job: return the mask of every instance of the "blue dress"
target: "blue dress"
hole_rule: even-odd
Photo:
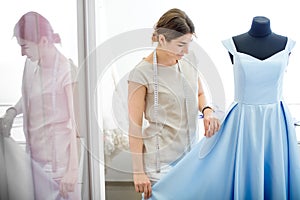
[[[247,54],[237,52],[232,38],[222,42],[227,49],[234,57],[235,99],[230,108],[229,108],[219,131],[213,137],[203,139],[165,176],[153,186],[152,200],[203,200],[251,199],[255,200],[266,199],[276,199],[280,200],[291,199],[300,199],[300,158],[294,126],[289,110],[282,98],[282,92],[283,76],[288,62],[289,54],[294,46],[295,42],[288,39],[285,49],[264,60],[260,60]]]

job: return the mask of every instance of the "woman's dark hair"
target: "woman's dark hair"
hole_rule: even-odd
[[[181,10],[176,8],[174,8],[169,10],[160,17],[154,28],[154,32],[152,38],[153,42],[156,42],[158,37],[160,34],[164,35],[167,41],[170,41],[188,33],[194,34],[195,32],[195,28],[193,23],[191,20],[184,11]]]

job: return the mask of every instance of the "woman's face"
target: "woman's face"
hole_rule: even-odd
[[[189,44],[190,44],[192,40],[193,34],[192,34],[189,33],[182,36],[172,40],[168,42],[166,41],[161,47],[165,50],[171,55],[169,56],[173,56],[177,59],[175,60],[179,60],[185,55],[183,54],[187,54],[189,49]]]
[[[21,48],[21,55],[23,56],[27,56],[27,58],[34,62],[34,61],[38,61],[40,58],[40,54],[39,45],[33,42],[29,41],[19,38],[17,38],[19,44]]]

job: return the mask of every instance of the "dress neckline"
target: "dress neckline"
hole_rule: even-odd
[[[288,46],[289,42],[289,37],[287,40],[287,44],[286,42],[285,48],[279,51],[265,59],[262,59],[264,60],[255,57],[246,53],[241,52],[237,51],[237,50],[232,37],[231,38],[231,43],[233,47],[235,53],[242,55],[244,55],[251,58],[255,60],[257,60],[261,62],[264,62],[282,53],[283,52],[285,52]]]

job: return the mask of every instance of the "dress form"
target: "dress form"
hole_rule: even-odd
[[[276,34],[271,31],[270,20],[266,17],[261,16],[257,16],[253,18],[251,27],[249,31],[243,34],[235,36],[232,38],[236,48],[238,52],[247,54],[261,60],[264,60],[277,53],[281,51],[285,48],[287,41],[287,37]],[[232,63],[233,63],[233,55],[230,55]]]

